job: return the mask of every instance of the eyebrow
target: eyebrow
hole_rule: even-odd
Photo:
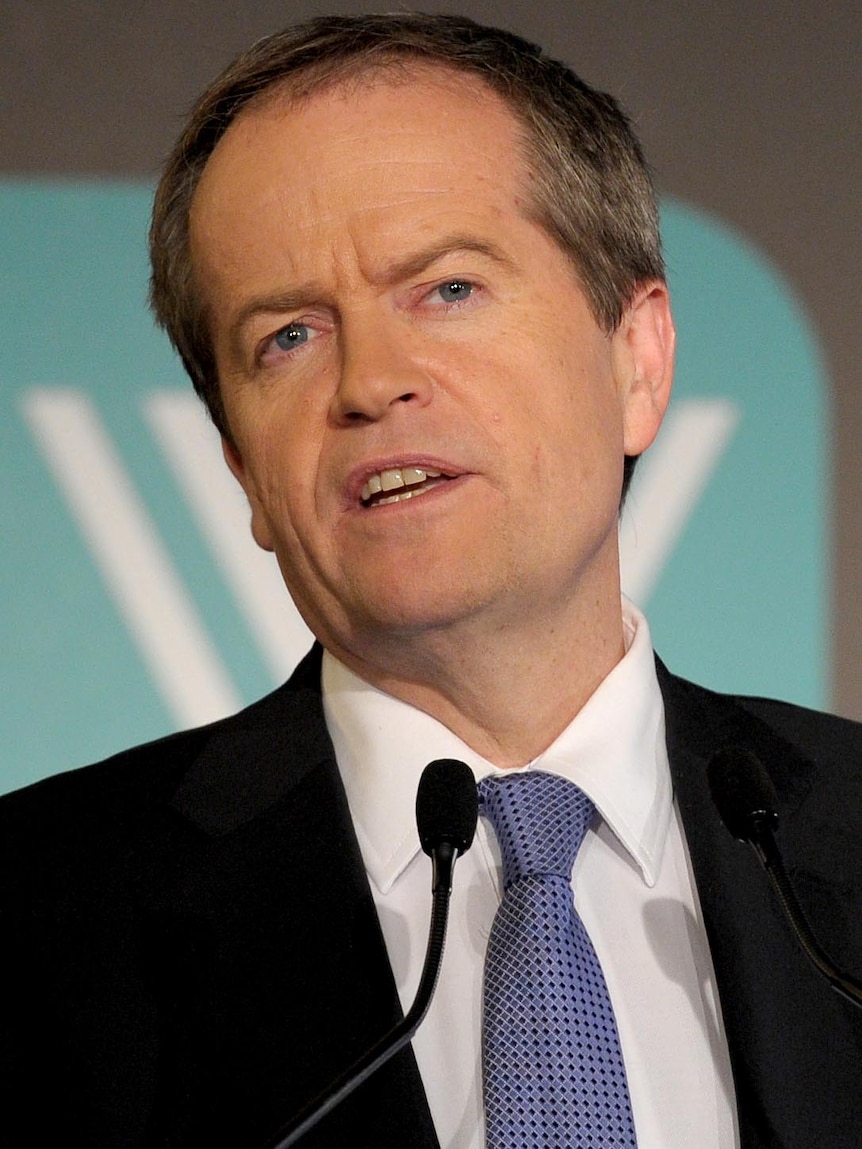
[[[512,272],[517,267],[511,257],[495,244],[466,233],[454,233],[439,240],[386,266],[372,279],[384,286],[392,286],[421,273],[444,257],[462,252],[479,254]],[[238,344],[240,333],[249,321],[259,315],[301,310],[320,301],[326,292],[322,285],[310,281],[291,288],[250,299],[240,310],[230,328],[231,341]]]
[[[480,239],[467,233],[457,233],[444,237],[431,245],[405,257],[386,268],[379,278],[386,285],[392,285],[420,273],[445,256],[462,252],[480,254],[511,271],[515,270],[515,263],[502,249],[492,242]]]

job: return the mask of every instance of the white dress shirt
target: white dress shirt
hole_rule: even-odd
[[[664,713],[647,623],[637,609],[623,600],[626,654],[552,746],[526,767],[564,775],[589,795],[601,815],[579,850],[572,881],[577,906],[603,968],[615,1012],[628,1078],[639,1149],[735,1149],[739,1145],[731,1071],[709,950],[680,820],[673,801],[664,730]],[[478,778],[498,770],[432,717],[370,686],[327,654],[322,677],[325,713],[404,1010],[408,1009],[418,983],[427,940],[430,903],[430,861],[420,850],[414,815],[416,787],[424,766],[434,758],[461,758]],[[449,929],[440,980],[431,1008],[413,1043],[438,1136],[444,1149],[480,1149],[485,1144],[481,1088],[481,1005],[484,953],[501,890],[500,858],[493,832],[481,818],[474,846],[456,864]]]

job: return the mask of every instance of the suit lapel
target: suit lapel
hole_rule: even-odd
[[[731,839],[714,809],[706,779],[706,767],[716,750],[735,744],[755,751],[775,782],[779,801],[779,842],[791,873],[806,874],[800,894],[818,884],[820,897],[839,898],[830,874],[813,864],[811,826],[804,806],[815,780],[815,768],[771,728],[732,698],[716,695],[670,676],[659,664],[659,678],[665,700],[668,746],[676,799],[680,809],[712,955],[733,1068],[743,1149],[807,1149],[818,1143],[834,1149],[858,1144],[860,1109],[858,1085],[862,1072],[859,1016],[833,992],[801,952],[751,849]]]
[[[173,817],[182,825],[181,850],[172,849],[171,874],[163,874],[148,908],[152,969],[163,1010],[161,1120],[170,1143],[197,1142],[255,1144],[279,1127],[350,1064],[402,1015],[322,711],[319,687],[320,652],[313,652],[286,686],[236,718],[216,726],[173,798]],[[384,1145],[438,1146],[412,1052],[409,1048],[355,1093],[303,1141],[309,1146]]]

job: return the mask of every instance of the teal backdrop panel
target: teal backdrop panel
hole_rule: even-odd
[[[662,657],[678,672],[720,690],[767,695],[822,708],[829,701],[829,424],[828,379],[811,324],[781,273],[739,235],[702,214],[671,202],[662,213],[666,254],[679,338],[674,402],[678,409],[691,400],[721,400],[735,408],[738,421],[647,602],[654,642]],[[651,458],[643,458],[644,478]]]
[[[243,501],[217,460],[217,444],[191,401],[185,377],[146,311],[146,232],[151,189],[128,185],[21,182],[0,183],[0,530],[0,645],[4,702],[0,715],[0,790],[7,790],[235,708],[268,691],[300,657],[309,638],[274,585],[278,576],[248,542]],[[638,471],[624,525],[625,584],[648,611],[656,647],[672,668],[717,688],[772,694],[818,707],[827,699],[827,422],[825,382],[813,332],[786,283],[743,238],[679,203],[664,205],[667,256],[680,336],[675,415]]]

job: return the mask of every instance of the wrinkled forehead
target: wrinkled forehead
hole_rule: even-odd
[[[521,161],[521,125],[503,99],[478,77],[442,65],[402,60],[297,89],[293,82],[274,85],[244,107],[220,138],[201,175],[191,202],[190,225],[193,249],[212,234],[216,219],[222,228],[231,214],[247,214],[256,203],[299,210],[302,202],[325,213],[334,207],[333,190],[338,188],[347,209],[368,190],[361,184],[365,174],[390,171],[392,180],[404,188],[412,179],[419,188],[427,177],[434,188],[450,182],[452,195],[466,193],[471,177],[486,185],[505,184],[511,192],[515,183],[529,199],[530,168]]]
[[[249,120],[261,116],[289,117],[324,102],[332,106],[334,97],[347,116],[365,107],[371,95],[382,88],[408,91],[420,87],[428,91],[430,99],[448,97],[449,107],[453,96],[466,107],[486,106],[495,116],[501,130],[501,145],[508,150],[504,160],[509,168],[513,162],[523,162],[525,170],[532,167],[531,127],[513,101],[504,97],[480,73],[440,61],[398,54],[367,60],[348,60],[322,68],[311,66],[271,84],[245,103],[223,133],[203,167],[198,186],[224,146]],[[445,134],[451,127],[444,111],[434,124],[434,135]],[[381,122],[379,130],[385,132],[392,126]],[[481,123],[477,122],[477,131],[481,131]]]

